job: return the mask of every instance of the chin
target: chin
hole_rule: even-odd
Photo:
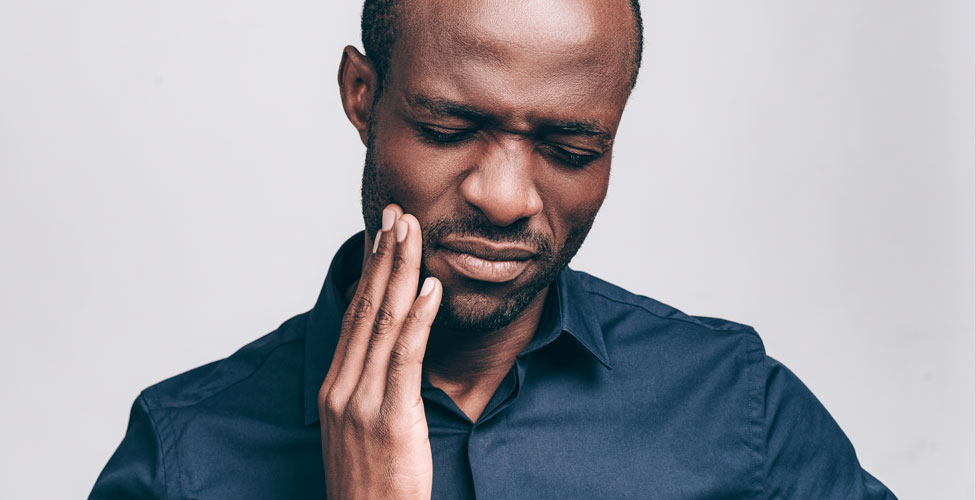
[[[446,287],[441,306],[433,325],[435,328],[480,333],[492,332],[508,325],[520,316],[539,292],[527,288],[518,290],[513,294],[502,297],[498,297],[491,294],[469,292],[451,293]]]

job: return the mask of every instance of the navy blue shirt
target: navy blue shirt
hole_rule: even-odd
[[[718,319],[690,316],[646,297],[636,295],[584,273],[564,269],[548,296],[540,327],[496,391],[477,422],[471,422],[445,393],[425,381],[422,388],[433,455],[433,499],[742,499],[763,498],[814,499],[889,499],[895,496],[860,466],[851,443],[820,403],[788,369],[765,354],[760,338],[751,327]],[[315,307],[226,358],[149,387],[134,402],[126,436],[96,482],[90,499],[325,499],[316,396],[329,367],[346,304],[341,292],[359,276],[364,240],[360,233],[345,243],[335,257]]]

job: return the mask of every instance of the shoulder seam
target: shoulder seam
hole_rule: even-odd
[[[627,302],[611,297],[601,292],[595,291],[584,287],[585,291],[590,294],[599,296],[605,299],[619,304],[628,305],[639,308],[647,313],[663,320],[668,320],[679,321],[703,327],[710,330],[718,332],[736,332],[755,333],[754,328],[746,325],[737,324],[733,322],[728,322],[729,325],[737,325],[726,329],[720,328],[716,328],[712,326],[696,320],[684,313],[680,313],[685,316],[684,318],[678,317],[669,317],[663,316],[649,309],[644,305],[639,303]]]
[[[180,404],[164,404],[160,403],[155,409],[176,409],[192,407],[202,403],[247,380],[255,374],[263,365],[272,354],[282,347],[298,342],[303,342],[306,338],[300,338],[284,342],[276,346],[266,353],[266,354],[254,367],[247,375],[222,387],[192,403]],[[158,384],[150,388],[156,393]],[[217,362],[226,361],[229,357]]]

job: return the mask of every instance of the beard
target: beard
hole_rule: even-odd
[[[537,296],[552,283],[576,254],[593,224],[599,205],[574,222],[565,241],[559,245],[546,235],[529,229],[527,218],[504,227],[496,226],[482,213],[476,209],[464,214],[453,213],[445,217],[421,223],[423,247],[419,283],[432,274],[426,264],[441,239],[448,235],[478,237],[502,243],[518,243],[536,250],[535,262],[528,269],[529,275],[519,280],[525,284],[514,287],[510,284],[494,283],[467,280],[460,286],[444,286],[441,304],[433,325],[436,328],[477,333],[492,332],[509,324],[521,315]],[[389,204],[398,202],[388,187],[401,184],[385,173],[393,171],[387,166],[377,164],[372,130],[370,126],[361,188],[363,217],[366,229],[372,236],[381,228],[382,210]]]

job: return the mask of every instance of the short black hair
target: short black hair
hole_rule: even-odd
[[[392,49],[398,33],[398,19],[401,7],[399,0],[365,0],[363,10],[361,23],[362,39],[366,57],[371,61],[377,74],[379,88],[375,91],[375,97],[378,97],[385,83],[390,69]],[[636,23],[636,55],[632,71],[631,88],[636,84],[637,76],[641,63],[643,47],[643,26],[639,0],[630,0],[631,7]]]

